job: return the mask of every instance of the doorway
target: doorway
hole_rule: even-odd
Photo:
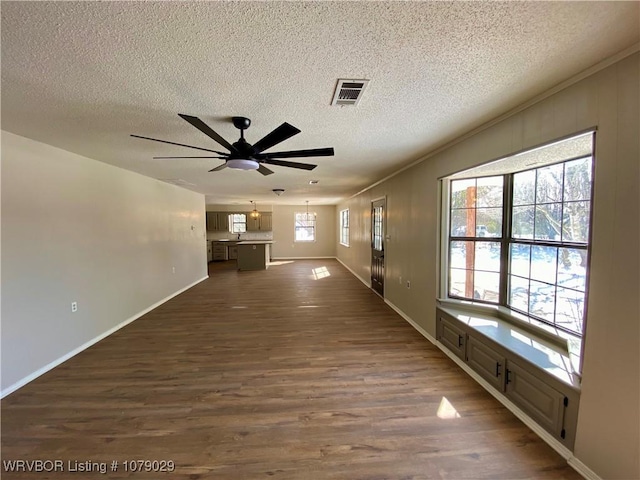
[[[385,221],[386,199],[382,198],[372,202],[371,213],[372,224],[371,225],[371,283],[373,290],[384,298],[384,233]]]

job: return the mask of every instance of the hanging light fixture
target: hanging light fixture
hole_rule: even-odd
[[[309,202],[307,199],[306,204],[306,211],[305,220],[308,221],[312,220],[309,213]]]
[[[253,206],[253,210],[250,214],[250,217],[254,219],[256,219],[260,217],[260,213],[257,211],[256,204],[254,201],[250,201]]]

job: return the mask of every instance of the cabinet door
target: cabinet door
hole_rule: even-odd
[[[229,245],[228,248],[228,259],[233,260],[237,259],[238,257],[238,253],[237,255],[238,250],[238,246],[236,245]]]
[[[260,218],[260,230],[263,231],[271,231],[272,229],[272,214],[273,213],[270,212],[266,213],[262,213],[261,217]]]
[[[504,374],[506,361],[504,356],[480,341],[470,334],[467,339],[467,347],[466,352],[468,364],[479,374],[493,386],[500,391],[504,391]]]
[[[206,212],[206,227],[207,231],[216,231],[217,229],[218,221],[218,217],[216,212]]]
[[[561,437],[564,411],[565,396],[523,367],[510,360],[507,364],[506,377],[506,396],[512,400],[526,413],[544,428],[556,436]]]
[[[228,218],[229,214],[226,212],[218,212],[216,213],[217,219],[217,226],[216,230],[219,231],[228,231]]]
[[[251,218],[250,213],[246,213],[246,229],[248,232],[251,231],[259,231],[260,229],[260,217],[256,218]]]
[[[440,317],[440,341],[450,350],[462,359],[465,360],[465,353],[466,333],[444,317]]]

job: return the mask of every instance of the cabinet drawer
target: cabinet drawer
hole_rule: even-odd
[[[546,429],[557,436],[562,434],[565,396],[531,373],[511,360],[507,363],[506,378],[506,396],[513,400],[519,407]]]
[[[440,341],[450,350],[462,359],[465,360],[465,355],[466,333],[445,318],[440,316]]]
[[[479,374],[493,386],[500,391],[504,390],[505,357],[501,354],[475,338],[471,334],[467,338],[467,348],[466,352],[468,364]]]

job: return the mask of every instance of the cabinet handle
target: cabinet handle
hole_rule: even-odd
[[[498,362],[496,364],[496,377],[499,377],[500,375],[500,370],[501,364],[502,363]]]
[[[509,384],[511,382],[510,375],[511,371],[508,369],[506,369],[506,384]]]
[[[463,336],[459,335],[458,347],[462,347],[463,343]]]

